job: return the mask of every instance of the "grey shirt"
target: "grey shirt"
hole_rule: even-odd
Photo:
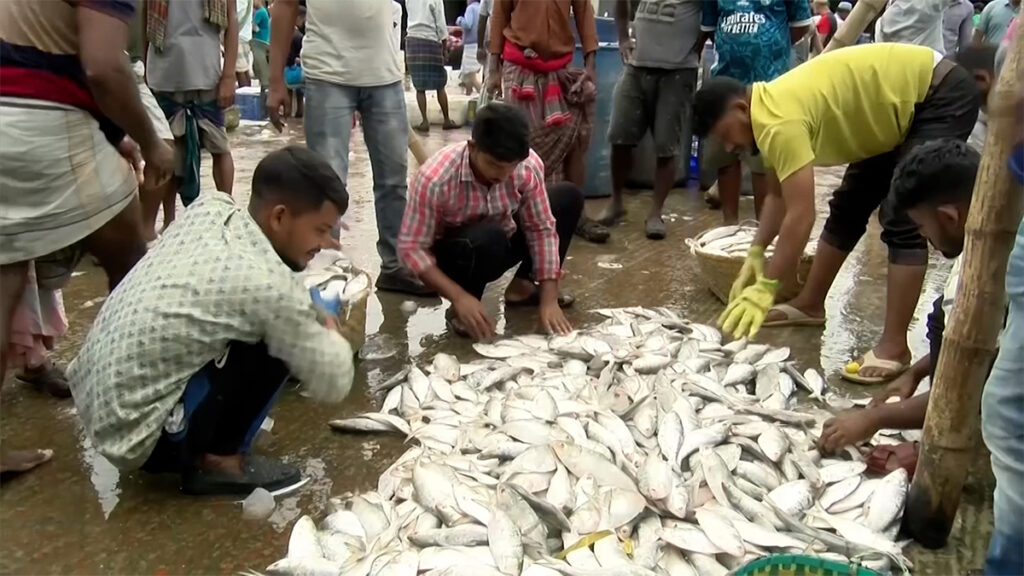
[[[970,0],[950,0],[943,13],[943,40],[946,55],[952,57],[962,48],[968,46],[972,40],[973,30],[973,20],[974,8]]]
[[[149,44],[146,70],[149,87],[156,92],[169,92],[216,89],[221,75],[221,37],[219,28],[206,21],[203,16],[203,0],[177,0],[168,3],[164,48],[158,52],[153,44]]]
[[[642,0],[637,9],[633,25],[636,44],[631,65],[638,67],[645,67],[669,69],[680,69],[697,68],[699,61],[699,54],[693,49],[700,31],[701,11],[701,2],[697,0]]]

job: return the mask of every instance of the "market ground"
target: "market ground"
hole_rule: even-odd
[[[4,482],[0,494],[0,574],[229,574],[248,569],[261,569],[285,554],[291,524],[301,514],[322,515],[330,495],[375,488],[378,475],[406,448],[392,437],[339,435],[327,428],[326,421],[372,409],[380,402],[366,393],[367,384],[386,378],[411,359],[423,363],[441,349],[468,360],[473,354],[467,343],[447,333],[442,316],[446,305],[437,299],[419,299],[419,310],[409,317],[400,311],[403,296],[380,293],[371,296],[367,325],[371,348],[396,347],[396,355],[381,361],[360,361],[350,397],[341,405],[317,405],[289,389],[272,412],[276,424],[258,449],[298,465],[312,481],[298,493],[281,499],[270,521],[242,521],[238,504],[179,495],[175,478],[118,472],[91,448],[76,418],[73,402],[48,398],[9,378],[3,389],[0,436],[8,447],[48,447],[55,450],[53,461],[27,475]],[[579,326],[596,320],[588,309],[640,305],[676,307],[694,321],[712,322],[722,306],[707,290],[684,240],[719,223],[720,213],[708,210],[695,188],[674,190],[667,203],[668,239],[657,243],[644,239],[642,230],[647,194],[628,197],[629,221],[617,227],[607,245],[573,242],[563,284],[578,297],[569,318]],[[865,395],[864,389],[844,388],[834,374],[844,363],[870,346],[879,335],[884,308],[885,249],[878,239],[877,222],[871,228],[845,266],[828,300],[828,323],[824,329],[764,330],[764,341],[789,346],[802,367],[822,368],[832,385],[847,393]],[[966,489],[950,544],[936,552],[909,548],[918,574],[959,574],[981,566],[991,526],[991,478],[986,457],[980,454]],[[358,266],[374,275],[378,272],[370,167],[360,131],[354,131],[348,190],[351,196],[344,247]],[[75,355],[106,293],[103,273],[86,261],[63,294],[71,328],[56,349],[55,359],[67,364]],[[301,141],[301,127],[281,135],[247,124],[231,135],[236,167],[235,192],[238,202],[247,202],[253,169],[264,154],[291,141]],[[934,259],[910,337],[916,357],[925,352],[923,318],[949,267]],[[497,316],[499,329],[507,334],[536,331],[536,313],[519,310],[506,317],[500,302],[500,287],[493,287],[484,301]],[[818,170],[819,228],[830,191],[839,181],[840,169]],[[424,142],[430,152],[467,137],[468,130],[443,133],[437,128]],[[212,188],[208,158],[204,160],[203,189]],[[593,214],[604,200],[587,203]],[[743,213],[752,213],[752,205],[745,199]],[[601,263],[621,263],[621,268],[601,267]]]

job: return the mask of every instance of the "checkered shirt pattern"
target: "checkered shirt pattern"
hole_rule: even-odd
[[[429,159],[417,172],[409,189],[408,200],[398,241],[399,256],[405,265],[418,274],[437,264],[431,250],[434,243],[447,230],[482,221],[496,222],[509,237],[517,230],[516,215],[521,226],[534,264],[536,281],[557,280],[560,276],[558,239],[544,181],[544,166],[539,156],[531,150],[528,158],[519,164],[510,179],[489,188],[477,181],[470,165],[468,144],[464,142],[446,147]]]

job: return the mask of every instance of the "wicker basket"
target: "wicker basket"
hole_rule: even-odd
[[[695,258],[699,272],[704,279],[712,293],[724,303],[728,303],[728,296],[732,285],[740,271],[746,255],[742,253],[729,256],[704,250],[699,244],[699,240],[710,228],[688,241],[691,251]],[[802,257],[797,270],[796,282],[784,282],[776,298],[776,302],[783,302],[791,299],[799,293],[808,276],[814,256],[805,253]]]

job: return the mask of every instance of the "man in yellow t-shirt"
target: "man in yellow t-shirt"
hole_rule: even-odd
[[[881,43],[840,49],[805,63],[773,81],[747,86],[726,77],[710,78],[697,93],[694,106],[695,130],[699,136],[713,135],[730,148],[758,152],[781,183],[781,192],[766,198],[757,237],[730,294],[730,303],[721,320],[725,329],[737,336],[753,336],[763,326],[824,324],[824,300],[844,260],[862,236],[872,211],[880,207],[881,238],[890,250],[885,328],[878,344],[859,361],[860,370],[843,375],[868,384],[890,380],[904,371],[911,358],[905,335],[916,306],[927,263],[927,245],[905,212],[896,208],[888,197],[894,168],[901,157],[918,143],[943,138],[966,140],[976,120],[981,99],[970,73],[928,47]],[[833,195],[810,275],[800,294],[790,302],[773,306],[780,281],[792,281],[815,219],[814,166],[839,165],[849,163],[842,182]],[[775,255],[765,267],[763,250],[778,236]]]

